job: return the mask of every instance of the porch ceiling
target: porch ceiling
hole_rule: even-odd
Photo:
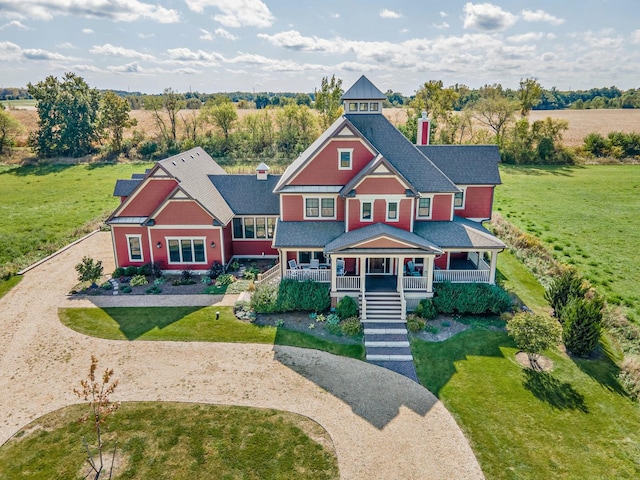
[[[325,253],[352,251],[372,252],[376,251],[387,252],[398,250],[398,252],[413,252],[420,251],[434,254],[443,252],[435,244],[413,233],[382,223],[377,223],[342,234],[326,245],[324,249]],[[405,248],[364,248],[358,249],[358,245],[381,238],[385,238],[397,241],[408,246]]]

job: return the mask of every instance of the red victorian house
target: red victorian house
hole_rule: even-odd
[[[382,114],[382,103],[386,96],[363,75],[343,96],[345,112],[279,176],[268,174],[268,167],[261,163],[255,175],[229,175],[199,147],[161,161],[143,175],[117,182],[114,194],[123,200],[107,222],[111,225],[116,264],[121,267],[159,261],[167,271],[206,271],[214,260],[226,265],[232,258],[273,257],[280,261],[265,277],[307,279],[328,283],[333,298],[349,295],[360,298],[363,319],[375,315],[366,303],[375,304],[375,291],[388,291],[387,302],[396,302],[401,319],[421,299],[432,295],[434,282],[495,282],[497,253],[506,246],[481,225],[491,218],[494,187],[501,183],[498,169],[499,153],[495,145],[429,145],[429,121],[425,117],[418,122],[418,145],[411,144]]]

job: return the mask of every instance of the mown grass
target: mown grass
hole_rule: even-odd
[[[544,289],[531,272],[528,271],[516,257],[507,250],[499,253],[497,267],[497,280],[500,285],[508,291],[516,295],[523,303],[527,307],[538,313],[542,313],[550,310],[544,296]]]
[[[269,326],[259,326],[236,319],[230,307],[119,307],[102,309],[94,308],[59,308],[59,319],[68,327],[83,334],[107,339],[122,340],[189,341],[255,343],[285,345],[316,349],[343,356],[360,359],[364,359],[364,348],[362,344],[341,344],[332,342],[303,333]],[[220,315],[216,321],[216,312]]]
[[[68,165],[0,166],[0,266],[0,276],[7,272],[14,272],[52,253],[62,246],[94,228],[99,221],[107,216],[118,204],[119,200],[112,196],[116,178],[130,178],[132,173],[144,172],[148,164],[94,164],[88,165]]]
[[[636,314],[640,314],[640,294],[636,286],[640,283],[640,257],[634,253],[633,246],[640,244],[640,233],[637,218],[640,213],[640,167],[633,165],[594,165],[575,167],[501,167],[502,185],[496,189],[495,207],[507,220],[537,237],[554,251],[556,257],[562,262],[575,265],[582,274],[612,303],[618,303],[633,308]]]
[[[106,446],[111,450],[116,440],[123,464],[116,479],[160,478],[183,479],[209,478],[338,479],[339,475],[336,456],[332,448],[324,448],[316,439],[330,440],[326,431],[313,421],[292,413],[265,409],[193,404],[144,402],[140,403],[123,403],[118,411],[109,418],[107,423]],[[83,478],[87,470],[82,439],[85,435],[90,444],[96,440],[90,424],[81,424],[77,421],[89,408],[85,405],[76,405],[49,414],[28,425],[0,448],[0,471],[3,478],[47,479],[62,478]]]
[[[18,275],[10,277],[5,280],[0,280],[0,299],[5,295],[22,280],[22,276],[16,276]]]

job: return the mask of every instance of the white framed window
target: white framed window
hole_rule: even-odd
[[[309,264],[311,259],[317,259],[320,264],[328,264],[328,260],[322,251],[298,251],[298,264],[300,265]]]
[[[169,255],[169,264],[207,264],[205,246],[206,238],[167,238],[167,242]]]
[[[376,113],[379,109],[379,103],[377,102],[372,102],[371,104],[370,102],[369,110],[372,111],[376,111]]]
[[[465,197],[466,189],[463,187],[459,187],[463,191],[454,194],[454,208],[457,209],[463,209],[465,205]]]
[[[126,235],[128,248],[129,260],[131,262],[137,262],[144,261],[142,249],[141,239],[141,235]]]
[[[398,221],[398,202],[392,201],[388,201],[387,204],[387,216],[386,220],[392,222]]]
[[[232,234],[234,240],[259,240],[272,239],[274,234],[276,219],[275,217],[270,217],[260,216],[258,217],[234,217],[232,223]]]
[[[363,102],[359,104],[359,110],[362,111],[368,111],[369,104],[365,102]]]
[[[352,170],[352,163],[353,149],[351,148],[348,149],[340,148],[338,150],[338,170]]]
[[[431,198],[429,197],[418,198],[417,211],[417,218],[431,218]]]
[[[320,218],[325,219],[336,219],[335,198],[329,197],[307,197],[305,200],[305,212],[304,219],[316,219]]]
[[[373,202],[369,201],[364,201],[362,202],[361,203],[361,216],[360,220],[363,222],[372,222],[373,220]]]
[[[357,111],[357,103],[355,102],[349,102],[348,104],[348,108],[349,112],[353,112]]]

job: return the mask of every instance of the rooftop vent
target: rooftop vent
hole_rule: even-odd
[[[269,168],[264,162],[260,163],[256,168],[257,176],[257,180],[267,180]]]

